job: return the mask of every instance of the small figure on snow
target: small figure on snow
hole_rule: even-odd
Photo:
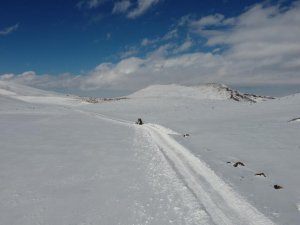
[[[141,125],[143,125],[143,122],[141,118],[137,118],[139,119],[136,121],[136,124]]]

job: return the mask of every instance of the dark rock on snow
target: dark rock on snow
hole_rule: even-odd
[[[267,176],[263,173],[256,173],[255,176],[262,176],[266,177]]]
[[[237,162],[232,166],[237,167],[240,165],[241,166],[245,166],[244,163],[240,162]]]
[[[274,189],[283,189],[283,187],[279,185],[275,184],[277,185],[274,185]]]

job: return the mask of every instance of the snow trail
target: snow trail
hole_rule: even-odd
[[[172,166],[180,176],[193,194],[204,206],[216,224],[233,225],[239,224],[260,225],[269,225],[274,224],[271,220],[267,218],[251,205],[241,196],[232,190],[232,188],[228,185],[211,170],[206,164],[196,157],[188,150],[163,131],[166,128],[158,128],[160,125],[146,124],[142,127],[151,135],[153,141],[163,153]]]
[[[136,125],[131,121],[126,120],[112,117],[96,112],[93,112],[84,110],[74,109],[74,111],[84,114],[88,116],[89,116],[100,119],[114,123],[120,124],[126,126],[132,127]],[[74,108],[69,108],[72,109]]]
[[[170,135],[178,135],[178,133],[162,126],[148,123],[143,125],[136,125],[131,121],[110,117],[97,112],[91,112],[77,109],[76,111],[93,117],[127,126],[133,127],[136,129],[141,129],[149,134],[154,145],[156,145],[174,170],[178,176],[199,202],[203,205],[213,221],[217,225],[235,225],[239,224],[244,225],[273,225],[274,223],[268,218],[261,213],[241,196],[237,193],[219,177],[215,173],[208,165],[197,157],[193,155],[190,151],[173,139]]]

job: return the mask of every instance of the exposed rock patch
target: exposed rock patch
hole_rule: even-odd
[[[283,187],[279,185],[275,184],[277,185],[274,185],[274,189],[283,189]]]
[[[255,176],[261,176],[266,177],[265,173],[261,172],[262,173],[256,173]]]
[[[241,166],[245,166],[244,163],[240,162],[236,162],[236,164],[235,162],[233,166],[236,167]]]
[[[128,99],[127,97],[123,97],[111,98],[106,98],[90,97],[81,97],[83,101],[94,104],[103,102],[114,101],[118,101]]]

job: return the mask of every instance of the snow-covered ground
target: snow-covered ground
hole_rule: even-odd
[[[233,101],[230,94],[216,86],[189,88],[175,85],[150,87],[131,95],[129,99],[92,104],[88,104],[77,97],[59,95],[1,81],[0,86],[0,181],[0,224],[165,224],[269,224],[298,225],[300,220],[300,181],[299,177],[300,165],[300,122],[300,94],[278,99],[255,103]],[[140,117],[146,123],[141,126],[133,123]],[[245,166],[232,166],[238,161],[242,162]],[[274,185],[281,185],[283,189],[274,189]],[[254,176],[263,172],[266,176]]]

